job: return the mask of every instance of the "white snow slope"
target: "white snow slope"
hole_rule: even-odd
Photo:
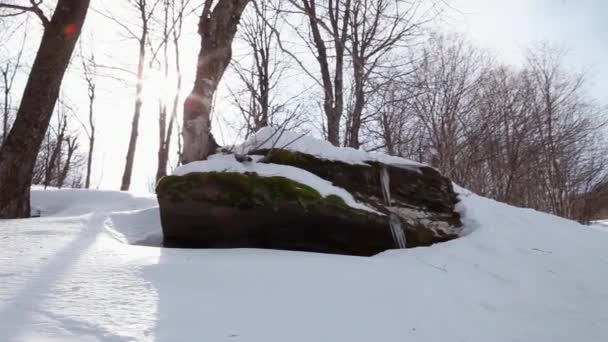
[[[608,234],[565,220],[530,210],[513,208],[461,190],[461,208],[470,234],[454,241],[426,248],[390,251],[371,258],[366,258],[265,250],[179,250],[131,245],[126,242],[158,239],[159,221],[155,198],[138,198],[124,193],[91,191],[33,190],[33,202],[42,212],[43,218],[0,221],[0,341],[151,341],[344,342],[463,341],[608,342]]]
[[[608,220],[602,220],[598,221],[592,222],[591,227],[595,229],[604,231],[608,232]]]

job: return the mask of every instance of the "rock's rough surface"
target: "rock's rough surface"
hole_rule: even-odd
[[[447,241],[458,237],[461,225],[459,214],[454,209],[458,200],[450,181],[436,170],[428,166],[416,167],[409,165],[387,165],[376,162],[369,162],[365,164],[348,164],[335,161],[321,160],[313,156],[298,152],[283,150],[270,151],[266,150],[259,150],[251,153],[265,155],[270,163],[294,166],[306,170],[332,182],[336,186],[346,189],[359,201],[366,204],[387,215],[393,213],[400,217],[405,230],[408,247],[427,246],[437,242]],[[387,205],[382,189],[382,174],[384,168],[387,173],[391,204]]]
[[[161,212],[165,246],[174,247],[217,248],[235,248],[242,247],[282,249],[368,256],[399,247],[394,231],[404,231],[406,247],[426,246],[458,237],[461,229],[460,216],[453,210],[458,200],[449,180],[430,167],[392,164],[387,166],[376,161],[354,164],[324,160],[302,152],[280,150],[257,150],[250,154],[264,155],[267,163],[293,166],[307,171],[351,193],[357,201],[368,206],[370,210],[355,209],[347,205],[340,197],[333,195],[324,197],[315,189],[284,177],[262,177],[254,173],[208,172],[166,177],[159,182],[157,191]]]
[[[171,247],[224,248],[250,247],[309,251],[369,256],[393,247],[393,241],[384,215],[349,207],[337,196],[322,197],[316,190],[283,177],[263,177],[253,174],[223,173],[193,173],[183,176],[170,176],[162,179],[157,188],[165,246]]]

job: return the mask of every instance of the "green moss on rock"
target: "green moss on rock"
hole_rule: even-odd
[[[345,208],[349,207],[342,198],[336,195],[328,195],[324,200],[328,203],[329,203],[336,206]]]
[[[317,170],[330,167],[331,168],[347,168],[360,166],[367,167],[366,165],[351,165],[340,161],[328,160],[322,159],[312,155],[300,152],[281,149],[276,149],[271,151],[267,149],[263,149],[252,152],[250,154],[268,156],[268,161],[271,163],[292,166],[302,168],[306,170]]]
[[[386,167],[390,177],[391,196],[395,205],[407,207],[411,206],[438,213],[445,213],[453,216],[452,222],[457,226],[461,226],[459,215],[454,212],[454,207],[458,200],[450,181],[433,168],[424,166],[416,168],[403,168],[396,165],[384,164],[378,161],[366,161],[362,164],[348,164],[341,161],[323,159],[306,153],[282,149],[264,149],[251,152],[251,154],[267,156],[266,160],[270,163],[296,167],[312,173],[351,193],[359,201],[365,203],[386,214],[383,202],[375,202],[374,199],[383,199],[381,174]]]
[[[226,172],[207,172],[205,173],[192,173],[182,176],[167,176],[160,180],[156,190],[159,197],[165,197],[175,202],[190,200],[215,203],[240,208],[267,207],[274,208],[286,203],[295,203],[304,208],[311,206],[323,206],[341,209],[356,214],[361,214],[365,212],[349,207],[342,198],[336,195],[331,195],[324,197],[316,190],[308,186],[284,177],[262,177],[254,173],[245,174]]]

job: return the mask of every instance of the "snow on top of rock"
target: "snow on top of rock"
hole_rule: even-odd
[[[350,164],[364,164],[367,162],[376,162],[405,167],[419,167],[424,165],[404,158],[396,157],[381,153],[373,153],[346,147],[337,147],[326,141],[298,133],[269,127],[265,127],[260,130],[249,138],[246,142],[236,148],[237,153],[246,154],[255,150],[276,148],[299,152],[312,155],[321,159],[344,162]]]
[[[264,127],[245,142],[235,148],[236,153],[245,154],[257,150],[274,148],[288,150],[308,154],[324,160],[339,161],[349,164],[366,164],[366,162],[377,162],[405,168],[412,168],[416,170],[424,165],[410,160],[379,153],[372,153],[356,149],[332,146],[329,142],[298,133],[278,129],[270,127]],[[174,175],[183,175],[195,172],[235,172],[239,173],[254,172],[264,177],[281,176],[309,186],[316,190],[323,196],[336,195],[342,198],[346,204],[353,208],[364,210],[381,214],[372,208],[357,202],[349,192],[344,189],[340,188],[310,172],[291,166],[272,164],[256,163],[261,157],[253,156],[254,161],[242,163],[236,160],[233,154],[218,154],[210,156],[208,160],[189,163],[180,167],[175,170]]]
[[[253,162],[238,162],[233,154],[217,154],[209,157],[208,160],[189,163],[181,166],[175,170],[174,174],[179,176],[197,172],[225,172],[246,173],[253,172],[263,177],[284,177],[308,186],[316,190],[323,196],[335,195],[340,197],[344,200],[346,204],[353,208],[381,214],[373,209],[356,201],[350,193],[344,189],[333,185],[332,183],[317,176],[305,170],[290,166],[274,164],[256,163],[256,160],[262,157],[254,158]]]

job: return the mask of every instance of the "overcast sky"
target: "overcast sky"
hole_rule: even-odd
[[[446,26],[454,23],[454,29],[464,32],[479,45],[488,48],[494,52],[496,56],[510,63],[521,63],[524,48],[535,41],[547,40],[569,50],[567,61],[572,69],[589,71],[589,88],[594,97],[608,104],[608,19],[608,1],[604,0],[452,0],[451,4],[458,10],[452,13]]]

